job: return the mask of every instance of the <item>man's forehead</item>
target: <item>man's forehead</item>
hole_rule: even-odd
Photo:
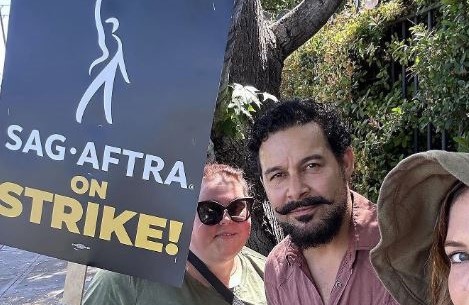
[[[269,137],[261,143],[259,150],[259,159],[261,167],[265,162],[277,160],[283,157],[288,156],[311,154],[321,154],[326,150],[330,150],[329,145],[322,129],[317,123],[311,122],[303,125],[297,125],[269,134]]]
[[[287,150],[291,148],[301,147],[302,146],[306,148],[305,145],[298,145],[301,144],[309,144],[312,146],[325,146],[329,149],[329,144],[327,139],[321,126],[313,122],[301,125],[296,125],[280,130],[270,133],[266,139],[262,142],[259,148],[259,155],[269,153],[274,153],[282,149]],[[281,146],[281,144],[297,144],[293,147],[285,146]]]

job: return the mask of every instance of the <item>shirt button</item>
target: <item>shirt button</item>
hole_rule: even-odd
[[[342,288],[343,284],[339,281],[336,281],[336,287],[338,288]]]

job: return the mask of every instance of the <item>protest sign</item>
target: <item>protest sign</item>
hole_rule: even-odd
[[[18,0],[12,2],[3,82],[0,103],[0,243],[79,263],[177,285],[182,281],[220,76],[232,6],[231,1],[179,0],[165,1],[143,0],[136,1],[118,0]]]

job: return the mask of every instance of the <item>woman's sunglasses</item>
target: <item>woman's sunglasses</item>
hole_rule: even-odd
[[[252,205],[255,200],[251,197],[245,197],[232,200],[226,207],[222,205],[216,201],[212,200],[198,202],[197,211],[200,220],[203,224],[211,226],[219,223],[223,219],[225,211],[226,210],[231,219],[235,222],[243,222],[250,218]]]

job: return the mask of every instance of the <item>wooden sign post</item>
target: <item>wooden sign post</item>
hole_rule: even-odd
[[[67,266],[67,271],[64,288],[63,305],[81,305],[85,286],[86,276],[87,270],[87,266],[71,262],[69,262]]]

